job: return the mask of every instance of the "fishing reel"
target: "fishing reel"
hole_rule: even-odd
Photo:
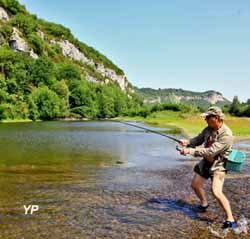
[[[180,147],[178,144],[176,147],[176,150],[180,152],[185,148],[187,147]],[[186,156],[186,154],[182,155],[185,156]]]
[[[181,147],[177,145],[176,148],[176,150],[180,152],[185,148],[187,147]],[[184,156],[186,156],[186,154],[181,154]]]
[[[182,151],[184,147],[181,147],[177,145],[176,148],[177,151],[181,152]]]

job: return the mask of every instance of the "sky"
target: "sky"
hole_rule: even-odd
[[[220,92],[231,101],[236,94],[242,102],[250,97],[250,0],[207,0],[203,1],[199,0],[104,0],[19,0],[30,12],[46,20],[61,24],[71,29],[72,33],[80,40],[95,48],[110,59],[124,71],[129,81],[137,87],[166,88],[179,88],[196,91],[216,90]]]

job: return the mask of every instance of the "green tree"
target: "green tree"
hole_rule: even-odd
[[[0,104],[5,103],[7,102],[8,98],[8,94],[5,90],[1,89],[0,90]]]
[[[67,63],[61,63],[63,64],[58,64],[56,72],[56,76],[58,80],[62,80],[62,79],[66,80],[67,84],[68,85],[70,90],[74,89],[76,83],[77,84],[78,84],[77,81],[81,80],[81,74],[79,68],[74,65],[75,64]]]
[[[60,108],[61,104],[60,100],[58,96],[55,92],[51,90],[46,86],[43,86],[38,88],[33,92],[32,93],[32,97],[31,101],[32,103],[33,101],[37,108],[37,110],[39,113],[39,117],[42,119],[52,119],[61,116],[61,113]]]
[[[26,14],[19,13],[12,18],[11,19],[11,24],[21,30],[25,35],[26,36],[30,35],[28,34],[32,34],[36,31],[37,25],[37,23],[35,19],[34,20],[34,16]]]
[[[29,111],[28,104],[26,102],[22,101],[17,101],[15,104],[15,118],[21,119],[25,119],[29,118]]]
[[[31,67],[30,72],[30,78],[32,82],[35,86],[38,86],[40,84],[50,86],[54,83],[55,79],[54,80],[55,74],[54,64],[45,56],[42,56],[35,60],[35,61]]]
[[[110,118],[115,116],[115,103],[113,91],[110,91],[111,87],[110,89],[109,85],[105,85],[101,87],[100,87],[97,93],[97,97],[99,109],[98,116],[100,118]]]
[[[1,47],[0,50],[0,61],[1,71],[3,75],[7,80],[5,80],[5,85],[9,88],[10,92],[10,93],[17,92],[23,92],[27,91],[27,85],[30,78],[30,66],[33,64],[34,60],[30,57],[25,54],[19,53],[15,53],[7,47]]]
[[[34,121],[38,119],[39,119],[40,115],[39,112],[38,107],[35,102],[34,100],[36,99],[33,98],[34,92],[33,95],[31,93],[28,97],[28,101],[29,113],[29,118]]]
[[[114,96],[114,106],[115,116],[122,115],[123,115],[127,114],[128,106],[127,104],[128,98],[126,94],[127,93],[122,92],[118,86],[115,85],[111,87],[113,87]]]
[[[69,102],[69,96],[70,92],[67,85],[65,80],[61,80],[61,81],[54,82],[56,83],[52,86],[53,91],[59,96],[60,100],[60,106],[61,116],[67,115],[68,114]]]
[[[86,81],[83,80],[78,82],[74,85],[74,87],[71,92],[70,97],[70,104],[72,107],[84,105],[89,105],[91,101],[92,100],[91,95],[90,89]]]
[[[52,87],[53,91],[55,91],[59,97],[68,101],[69,96],[69,92],[70,93],[67,85],[65,80],[63,80],[55,82],[53,86]]]
[[[43,53],[43,41],[36,33],[32,33],[27,36],[28,40],[31,45],[31,47],[34,51],[36,53],[39,55],[42,55]]]
[[[13,119],[15,119],[15,112],[14,105],[7,103],[3,103],[5,104],[1,104],[0,107],[0,120]]]
[[[71,112],[81,115],[83,117],[91,118],[95,118],[98,112],[98,108],[96,102],[96,96],[94,92],[94,90],[89,83],[85,80],[81,80],[76,83],[74,88],[71,92],[70,96],[70,100]]]
[[[1,73],[5,76],[3,77],[8,77],[9,72],[10,68],[13,64],[14,63],[16,58],[16,54],[9,48],[11,47],[4,45],[6,46],[0,47],[0,65]]]
[[[246,117],[250,117],[250,104],[248,105],[247,106],[245,110],[244,114]]]
[[[62,37],[62,36],[67,39],[72,38],[72,35],[70,29],[67,28],[60,24],[50,23],[52,22],[47,22],[43,20],[39,19],[39,23],[43,28],[43,29],[47,34],[55,37],[58,38]]]
[[[27,13],[25,7],[22,5],[16,0],[0,0],[0,6],[2,6],[6,9],[13,14],[22,13]]]
[[[230,107],[229,112],[229,113],[233,114],[237,116],[239,116],[240,110],[240,102],[237,96],[236,95],[233,99],[233,101]]]

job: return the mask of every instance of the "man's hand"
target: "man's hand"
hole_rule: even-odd
[[[180,152],[180,154],[185,155],[189,154],[190,152],[189,148],[183,148]]]
[[[187,146],[189,143],[189,141],[185,139],[181,139],[180,141],[180,145],[183,146]]]

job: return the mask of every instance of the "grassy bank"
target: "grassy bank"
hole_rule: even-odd
[[[115,118],[119,120],[141,121],[158,127],[167,128],[172,128],[173,130],[178,129],[185,135],[190,137],[195,135],[199,133],[205,126],[206,128],[206,123],[204,119],[199,114],[189,113],[176,112],[172,111],[159,111],[161,112],[156,112],[145,118],[137,116],[138,117],[121,117]],[[250,138],[250,118],[242,118],[226,115],[225,123],[232,129],[234,136],[238,139]],[[4,123],[27,122],[32,122],[32,120],[26,119],[18,119],[14,120],[4,120],[0,121]],[[68,121],[77,120],[72,118],[63,119]],[[82,120],[84,119],[76,119],[78,120]],[[85,117],[84,120],[87,120]]]
[[[145,118],[141,117],[120,117],[116,119],[123,120],[132,120],[140,121],[160,127],[176,127],[180,129],[184,134],[188,136],[192,136],[198,134],[206,125],[205,120],[198,114],[185,113],[169,111],[162,111],[160,112],[156,112]],[[244,138],[250,138],[250,118],[245,118],[233,117],[226,114],[225,122],[232,130],[234,135],[237,139]]]
[[[0,120],[0,123],[12,123],[27,122],[34,122],[32,120],[28,119],[10,119],[12,120],[9,119],[7,120]]]

